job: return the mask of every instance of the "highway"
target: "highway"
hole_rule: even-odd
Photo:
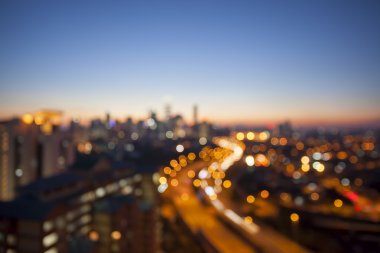
[[[215,210],[202,204],[196,196],[192,186],[192,180],[187,177],[185,171],[182,171],[178,177],[180,184],[175,187],[169,187],[168,191],[165,192],[165,197],[171,198],[180,216],[195,236],[196,234],[202,233],[218,252],[222,252],[229,253],[238,250],[239,253],[255,253],[256,251],[239,236],[230,229],[222,222],[217,217]],[[189,169],[198,170],[204,166],[202,162],[198,162],[186,167]]]
[[[250,242],[263,252],[268,253],[286,253],[290,252],[295,253],[310,253],[310,251],[306,249],[297,243],[291,240],[269,227],[262,224],[258,225],[251,222],[250,226],[254,226],[255,227],[254,231],[247,231],[242,223],[238,224],[243,232],[242,233]],[[236,158],[240,156],[240,152],[242,155],[242,151],[238,151],[239,146],[235,144],[232,140],[222,138],[215,140],[217,144],[230,149],[234,150],[234,152],[238,152]],[[219,199],[225,208],[225,209],[230,210],[232,209],[236,214],[242,213],[240,206],[233,205],[229,198],[222,196],[223,190],[219,195]],[[226,172],[230,166],[224,168]]]
[[[227,171],[230,166],[235,162],[242,158],[243,150],[231,140],[227,138],[221,138],[216,140],[216,144],[226,149],[232,150],[231,154],[217,164],[198,161],[190,165],[185,166],[178,172],[176,177],[179,183],[169,187],[164,193],[164,197],[170,198],[174,204],[179,215],[194,235],[202,233],[209,243],[219,252],[253,252],[276,253],[311,253],[309,251],[293,241],[278,233],[274,230],[266,226],[256,224],[251,220],[247,221],[243,217],[239,216],[240,208],[233,205],[225,198],[218,198],[218,193],[221,197],[221,191],[214,191],[217,187],[211,187],[210,181],[210,176],[201,178],[202,171],[206,171],[207,165],[216,167],[222,171]],[[201,202],[194,191],[193,182],[194,178],[189,178],[188,173],[190,170],[195,171],[202,182],[199,190],[210,205],[208,206]]]

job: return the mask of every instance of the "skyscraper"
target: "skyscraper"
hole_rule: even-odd
[[[196,125],[198,124],[198,107],[199,106],[195,105],[193,107],[193,124]]]
[[[24,114],[21,119],[15,119],[3,122],[0,122],[0,201],[7,201],[12,200],[15,196],[15,189],[20,186],[28,184],[38,178],[49,176],[60,173],[65,167],[73,162],[74,158],[74,147],[71,142],[71,137],[66,133],[59,129],[56,124],[57,112],[38,112],[34,114]]]
[[[37,155],[38,127],[35,125],[26,124],[28,123],[16,119],[0,123],[0,178],[1,182],[0,193],[0,200],[8,201],[14,198],[14,191],[17,186],[24,185],[32,181],[36,178],[37,160]]]

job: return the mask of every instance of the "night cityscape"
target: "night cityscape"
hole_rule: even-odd
[[[13,1],[4,0],[0,5],[0,253],[296,253],[380,253],[380,2],[370,0],[272,1]]]

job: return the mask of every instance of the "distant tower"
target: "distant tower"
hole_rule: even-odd
[[[14,158],[15,154],[13,145],[14,141],[13,132],[11,127],[7,124],[0,124],[0,201],[4,201],[13,200],[15,193],[14,189],[16,188],[16,179],[14,165]]]
[[[169,120],[171,115],[171,107],[169,103],[168,102],[165,106],[165,114],[166,120]]]
[[[198,123],[198,106],[196,105],[194,105],[193,110],[193,121],[194,125],[197,125]]]
[[[108,125],[111,119],[111,116],[109,112],[106,112],[106,124]]]

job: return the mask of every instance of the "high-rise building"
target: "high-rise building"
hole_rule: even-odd
[[[290,121],[286,121],[282,123],[277,125],[273,130],[272,132],[273,136],[280,137],[291,137],[293,133],[293,129],[291,124]]]
[[[196,125],[198,124],[198,107],[199,106],[195,105],[193,107],[193,124]]]
[[[165,120],[168,121],[170,119],[171,115],[171,106],[168,102],[165,106]]]
[[[12,133],[9,127],[5,124],[0,124],[0,200],[6,201],[7,200],[11,200],[14,196],[14,192],[10,189],[13,189],[15,185],[15,178],[14,171],[10,170],[13,168],[13,162],[11,158],[13,153],[12,146],[9,139],[12,139]]]
[[[31,182],[36,179],[37,174],[38,132],[38,127],[35,125],[30,125],[18,119],[0,123],[0,178],[1,182],[0,191],[0,200],[5,201],[12,200],[15,196],[15,188],[21,185],[24,185]]]
[[[16,119],[0,123],[0,201],[7,201],[12,200],[15,196],[15,189],[20,186],[28,184],[38,178],[53,175],[59,173],[74,161],[74,147],[69,134],[63,131],[58,128],[56,118],[60,114],[50,111],[48,112],[38,112],[33,115],[29,114],[23,115],[21,119]]]
[[[75,153],[75,149],[74,145],[71,140],[71,136],[66,133],[62,131],[56,131],[49,135],[40,135],[38,144],[40,149],[41,155],[39,163],[41,171],[41,176],[44,177],[51,176],[59,173],[63,171],[66,167],[74,162]]]
[[[159,252],[158,209],[155,202],[156,198],[151,174],[144,175],[136,173],[136,169],[125,163],[118,163],[114,164],[100,159],[88,167],[80,167],[55,176],[40,179],[20,189],[20,194],[15,200],[8,202],[0,202],[0,252],[37,253],[92,253],[113,252],[152,253]]]
[[[209,138],[210,136],[210,123],[209,125],[206,121],[202,122],[199,126],[199,137]]]

